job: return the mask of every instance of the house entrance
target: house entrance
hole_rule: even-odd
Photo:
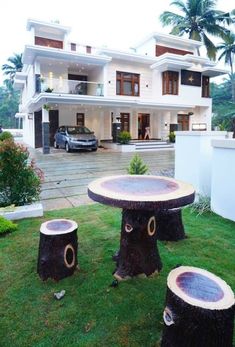
[[[189,129],[189,116],[186,114],[181,114],[177,116],[178,126],[178,130],[181,131],[188,131]]]
[[[141,140],[146,139],[144,140],[149,140],[150,138],[150,115],[148,114],[138,114],[138,139]]]
[[[121,131],[125,131],[129,132],[130,130],[130,114],[128,113],[120,113],[121,120],[120,118],[121,126]]]

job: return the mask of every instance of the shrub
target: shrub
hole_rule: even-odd
[[[144,163],[141,157],[137,154],[135,154],[132,159],[130,163],[128,170],[127,168],[128,174],[135,175],[143,175],[147,173],[149,169],[148,168]]]
[[[3,234],[15,231],[17,229],[17,225],[1,216],[0,217],[0,235],[4,235]]]
[[[124,131],[120,132],[120,133],[118,137],[118,142],[121,144],[128,144],[131,139],[131,135],[130,134],[128,131]]]
[[[26,148],[20,145],[16,145],[11,139],[0,142],[0,207],[7,206],[13,204],[18,206],[33,202],[39,199],[41,181],[43,177],[42,171],[36,167],[34,161],[29,161],[29,153]]]
[[[10,132],[6,131],[3,131],[0,135],[0,141],[4,141],[9,139],[13,140],[13,136]]]
[[[172,143],[175,143],[175,133],[174,132],[170,132],[168,136],[169,137],[169,141]]]

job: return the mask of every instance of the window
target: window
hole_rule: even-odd
[[[181,131],[188,131],[189,129],[189,117],[186,113],[185,115],[179,115],[177,116],[178,126],[178,130]]]
[[[139,96],[139,85],[140,75],[126,72],[117,72],[116,75],[116,94],[119,95],[135,96]]]
[[[196,86],[200,87],[201,85],[201,74],[202,73],[188,70],[181,70],[181,84],[183,85]]]
[[[76,116],[76,122],[77,126],[84,126],[85,122],[85,117],[84,113],[77,113]]]
[[[49,47],[63,49],[63,42],[59,40],[57,40],[46,38],[35,36],[35,45],[37,45]]]
[[[92,47],[90,46],[86,46],[86,53],[91,54],[91,51]]]
[[[193,123],[192,126],[192,131],[206,131],[207,129],[207,124],[205,123]]]
[[[165,95],[165,94],[178,95],[179,74],[178,72],[172,71],[166,71],[162,73],[162,94]]]
[[[76,51],[76,43],[71,43],[71,51]]]
[[[202,97],[210,97],[210,81],[209,77],[205,76],[202,76]]]

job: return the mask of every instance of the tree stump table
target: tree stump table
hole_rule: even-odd
[[[182,217],[181,208],[174,208],[176,209],[164,210],[163,210],[157,213],[156,217],[158,220],[158,228],[157,239],[163,241],[178,241],[183,239],[186,238]]]
[[[71,220],[63,219],[53,219],[55,220],[48,221],[42,224],[40,230],[40,238],[38,260],[37,271],[41,279],[44,280],[51,278],[57,281],[72,275],[77,265],[77,249],[78,245],[77,240],[77,230],[78,226],[77,223]]]
[[[162,338],[161,347],[232,347],[233,325],[235,306],[234,294],[229,286],[221,279],[208,271],[198,268],[186,266],[180,266],[169,273],[167,283],[166,306],[163,315],[165,325]]]
[[[95,201],[112,206],[118,207],[123,209],[122,214],[120,249],[115,258],[117,262],[117,267],[113,276],[118,280],[127,279],[134,276],[142,274],[148,276],[160,271],[162,267],[162,265],[157,246],[157,242],[158,222],[156,218],[156,211],[166,210],[181,207],[191,203],[194,199],[194,190],[192,186],[186,183],[178,181],[168,177],[144,175],[124,175],[105,177],[91,182],[88,188],[88,196]]]

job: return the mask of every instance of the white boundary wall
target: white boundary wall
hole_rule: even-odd
[[[217,131],[176,131],[175,156],[175,178],[192,184],[195,188],[196,192],[202,195],[211,196],[211,176],[212,156],[212,152],[211,139],[225,139],[227,132]]]
[[[212,143],[213,148],[212,167],[211,194],[211,209],[216,213],[220,215],[225,218],[235,221],[235,139],[227,139],[223,140],[213,140]]]

